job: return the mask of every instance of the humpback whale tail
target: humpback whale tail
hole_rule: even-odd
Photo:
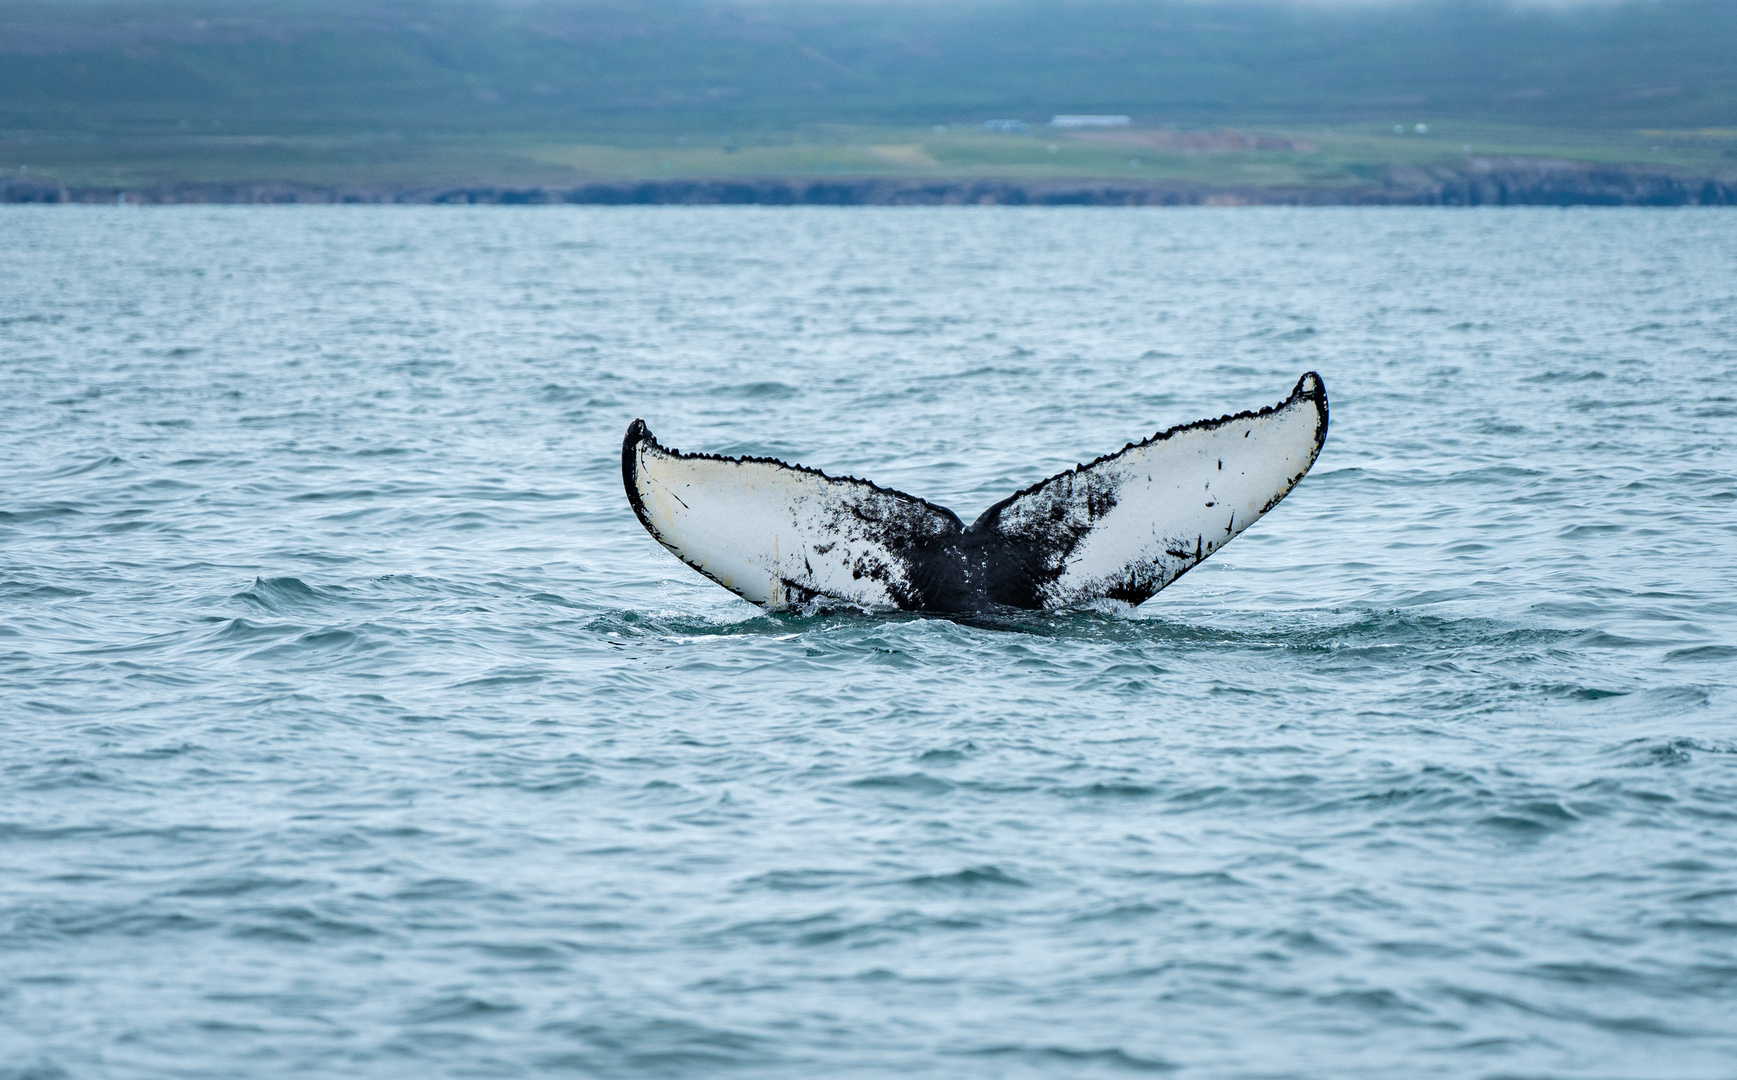
[[[633,421],[623,443],[622,470],[628,500],[648,533],[685,563],[745,599],[773,608],[824,600],[864,607],[957,613],[995,608],[1060,609],[1109,598],[1137,604],[1153,596],[1273,508],[1305,475],[1323,447],[1328,425],[1328,397],[1318,374],[1304,374],[1288,398],[1271,407],[1178,426],[1037,483],[993,505],[967,527],[954,512],[909,494],[771,459],[683,453],[660,445],[642,420]]]

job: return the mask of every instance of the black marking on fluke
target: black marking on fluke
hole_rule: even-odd
[[[1289,397],[1276,405],[1176,426],[1022,489],[990,507],[967,527],[951,509],[854,477],[833,477],[819,470],[764,457],[688,453],[661,446],[641,418],[631,422],[622,445],[622,474],[627,497],[639,521],[653,537],[694,569],[732,588],[660,533],[641,497],[636,475],[639,448],[644,444],[675,459],[764,464],[887,497],[873,500],[871,514],[855,501],[846,506],[868,538],[902,564],[894,568],[872,554],[859,556],[851,567],[852,578],[870,577],[883,585],[899,609],[954,614],[1005,608],[1042,609],[1041,591],[1064,573],[1068,557],[1118,503],[1119,480],[1102,467],[1133,451],[1191,432],[1208,431],[1239,421],[1262,418],[1304,401],[1314,402],[1318,416],[1313,447],[1302,469],[1259,512],[1264,515],[1306,473],[1324,445],[1328,424],[1327,394],[1318,373],[1302,375]],[[1185,563],[1172,573],[1147,566],[1130,567],[1119,579],[1105,581],[1098,596],[1141,604],[1223,545],[1206,546],[1203,536],[1194,536],[1193,550],[1171,549],[1164,553]],[[1044,496],[1054,488],[1054,500],[1044,513],[1030,514],[1014,529],[1003,528],[1002,516],[1014,505]],[[785,603],[806,603],[829,598],[802,582],[781,578]],[[830,542],[812,544],[809,550],[824,556],[835,546]],[[1232,512],[1225,532],[1232,533],[1237,515]]]

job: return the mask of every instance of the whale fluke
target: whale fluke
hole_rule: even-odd
[[[1106,598],[1137,604],[1151,597],[1272,509],[1305,475],[1322,449],[1328,426],[1328,397],[1318,374],[1305,373],[1287,399],[1274,406],[1172,428],[1033,485],[992,506],[967,528],[953,511],[901,492],[772,459],[685,453],[661,446],[641,419],[631,423],[621,451],[624,486],[637,517],[654,538],[690,566],[745,599],[772,608],[826,600],[867,608],[958,613],[996,608],[1062,609]]]

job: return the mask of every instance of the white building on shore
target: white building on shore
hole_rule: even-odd
[[[1131,124],[1131,117],[1124,115],[1055,115],[1049,123],[1050,128],[1080,128],[1125,126]]]

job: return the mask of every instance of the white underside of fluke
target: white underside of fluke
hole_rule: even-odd
[[[1237,417],[1215,426],[1190,426],[1046,481],[1018,497],[1001,510],[998,524],[1003,534],[1040,536],[1055,533],[1058,520],[1084,534],[1058,562],[1059,575],[1038,589],[1045,608],[1074,606],[1123,591],[1156,593],[1258,520],[1304,477],[1318,454],[1325,425],[1324,401],[1318,409],[1306,375],[1293,398],[1272,411]],[[1113,498],[1114,505],[1093,516],[1093,502]]]
[[[778,607],[823,597],[867,608],[898,608],[910,588],[906,562],[894,545],[914,534],[940,540],[961,528],[954,516],[910,497],[862,481],[838,478],[769,461],[678,455],[647,439],[637,443],[633,476],[647,529],[677,556],[724,587],[757,604]],[[899,522],[910,522],[914,529],[898,528]]]
[[[623,478],[640,521],[657,540],[689,565],[747,600],[773,608],[825,599],[871,609],[967,610],[982,606],[1066,608],[1109,597],[1139,604],[1265,515],[1305,475],[1321,449],[1327,428],[1327,400],[1318,376],[1308,373],[1287,400],[1266,409],[1178,427],[1037,484],[990,508],[967,530],[951,511],[900,492],[767,459],[685,454],[662,447],[639,420],[630,428],[623,449]]]

